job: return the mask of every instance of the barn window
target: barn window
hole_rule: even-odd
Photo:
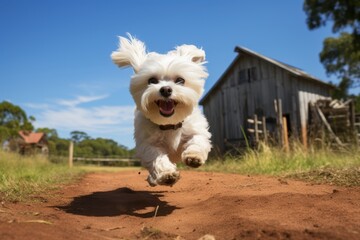
[[[248,78],[247,69],[243,69],[239,71],[239,76],[238,83],[239,85],[247,82],[248,80]]]
[[[239,71],[239,76],[238,83],[239,85],[244,83],[248,83],[259,80],[258,79],[257,68],[255,67],[250,67],[252,68],[243,69]]]
[[[249,83],[253,81],[257,81],[258,79],[257,75],[257,71],[256,67],[250,67],[252,68],[248,68],[247,71],[248,77],[248,81]]]

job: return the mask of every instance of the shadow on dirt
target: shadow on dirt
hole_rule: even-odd
[[[168,203],[159,199],[159,198],[163,196],[163,192],[133,191],[132,189],[124,187],[115,190],[103,192],[95,192],[89,195],[75,197],[69,205],[63,206],[55,206],[58,208],[68,213],[86,216],[94,216],[99,217],[112,216],[129,215],[144,218],[154,217],[156,211],[156,216],[166,216],[172,213],[175,209],[179,209],[178,207],[169,205]]]

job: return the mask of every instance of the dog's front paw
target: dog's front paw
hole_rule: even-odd
[[[185,159],[185,163],[186,165],[191,167],[196,168],[200,167],[203,163],[202,162],[199,158],[191,157],[189,157]]]
[[[200,155],[200,154],[192,152],[186,153],[188,152],[184,152],[182,158],[184,163],[188,166],[193,168],[197,168],[204,164],[205,162],[201,156]]]
[[[180,179],[180,173],[177,171],[173,172],[170,172],[164,173],[156,180],[157,184],[161,185],[172,186]]]

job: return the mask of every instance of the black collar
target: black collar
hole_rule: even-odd
[[[182,122],[178,122],[180,123],[175,124],[159,125],[160,130],[176,130],[182,127]]]

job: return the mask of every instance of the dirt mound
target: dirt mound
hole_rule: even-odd
[[[218,239],[360,239],[360,187],[347,188],[324,185],[313,185],[303,182],[265,177],[183,171],[181,180],[173,187],[149,187],[145,181],[146,171],[130,172],[89,174],[78,182],[51,193],[37,196],[38,202],[23,204],[12,204],[6,203],[0,206],[0,239],[74,239],[142,239]]]

